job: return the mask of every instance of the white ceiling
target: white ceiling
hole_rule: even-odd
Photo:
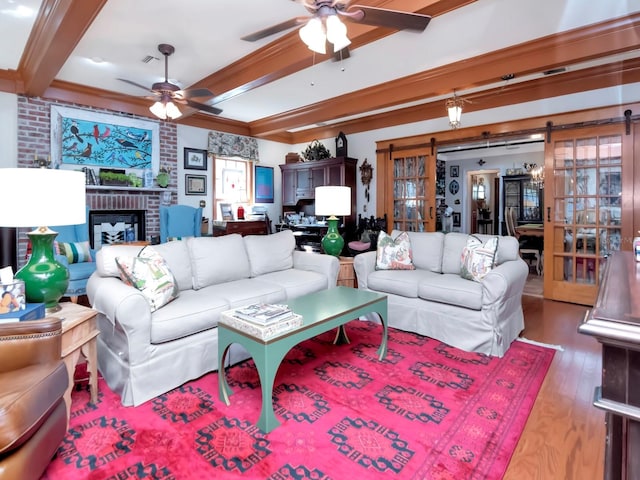
[[[324,62],[313,66],[313,54],[309,51],[309,68],[216,104],[223,110],[222,117],[245,122],[253,121],[388,81],[539,37],[640,11],[640,0],[479,0],[474,3],[434,18],[423,33],[399,32],[352,51],[352,57],[341,62]],[[164,78],[163,56],[156,50],[159,43],[171,43],[177,51],[169,59],[169,77],[185,88],[280,37],[282,33],[254,43],[242,41],[239,37],[308,12],[302,5],[290,0],[185,0],[181,2],[166,0],[109,0],[100,12],[58,74],[57,79],[130,95],[144,96],[146,91],[116,80],[121,77],[147,86]],[[0,0],[0,27],[4,40],[0,55],[0,69],[16,70],[36,14],[42,2],[38,0]],[[147,54],[160,58],[146,64],[141,61]],[[15,14],[29,9],[33,12],[32,16]],[[418,103],[435,99],[421,99]]]

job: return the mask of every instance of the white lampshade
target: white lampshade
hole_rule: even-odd
[[[4,206],[0,211],[0,226],[11,227],[42,227],[52,225],[69,225],[82,224],[86,222],[86,178],[84,172],[41,168],[1,168],[0,173],[0,204]]]
[[[161,119],[166,120],[167,117],[166,112],[166,106],[160,101],[156,101],[149,109],[155,116]]]
[[[173,102],[169,101],[166,105],[166,114],[168,118],[174,119],[178,118],[182,115],[180,110],[178,108]]]
[[[343,186],[323,186],[315,188],[315,214],[323,216],[346,216],[351,214],[351,188]]]

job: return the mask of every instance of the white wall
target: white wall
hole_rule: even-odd
[[[0,92],[0,124],[3,128],[0,128],[0,168],[17,167],[17,114],[18,110],[17,105],[17,95],[8,93]]]

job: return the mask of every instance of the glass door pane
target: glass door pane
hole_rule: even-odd
[[[433,231],[435,227],[435,192],[436,188],[435,169],[435,163],[431,164],[431,157],[422,152],[408,152],[395,153],[392,159],[394,176],[393,185],[393,228],[402,231]]]

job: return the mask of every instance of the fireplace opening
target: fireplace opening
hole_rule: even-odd
[[[104,245],[145,240],[145,210],[93,210],[89,212],[89,226],[90,244],[93,249],[99,249]]]

